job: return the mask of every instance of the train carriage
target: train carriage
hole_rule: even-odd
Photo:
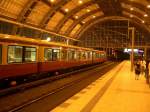
[[[49,42],[45,40],[40,40],[15,36],[10,35],[0,34],[0,83],[6,81],[11,83],[13,80],[13,82],[17,80],[22,81],[22,77],[24,79],[23,80],[31,77],[32,76],[38,77],[40,76],[44,77],[45,75],[42,74],[58,73],[57,74],[61,71],[67,70],[71,68],[79,68],[82,66],[90,65],[103,62],[106,61],[106,55],[104,51],[92,50],[94,49],[80,47],[69,45],[62,44],[53,42]]]

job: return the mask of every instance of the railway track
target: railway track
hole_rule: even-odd
[[[99,64],[97,65],[95,65],[88,67],[76,70],[75,70],[71,72],[66,73],[58,75],[50,76],[50,77],[35,81],[29,82],[24,84],[18,85],[14,87],[6,88],[7,89],[0,90],[0,97],[6,95],[7,95],[18,92],[23,91],[27,89],[29,89],[37,86],[51,82],[65,77],[76,74],[77,73],[86,71],[97,67],[101,65]],[[110,62],[106,62],[102,64],[102,66],[108,63]]]
[[[111,69],[113,66],[116,65],[116,63],[115,64],[114,63],[107,63],[102,65],[104,65],[99,67],[98,66],[95,66],[95,67],[90,67],[90,68],[88,68],[86,70],[84,69],[84,70],[76,71],[76,73],[81,73],[81,71],[83,72],[83,71],[86,71],[86,73],[85,74],[87,74],[87,75],[83,75],[82,77],[78,78],[76,80],[71,81],[71,82],[67,83],[59,87],[59,88],[56,88],[51,91],[41,95],[31,100],[25,102],[10,109],[6,110],[7,112],[17,112],[19,111],[22,112],[22,109],[24,109],[25,108],[32,105],[32,104],[36,104],[36,102],[42,101],[44,99],[48,98],[48,97],[53,95],[61,91],[63,91],[65,89],[68,88],[76,84],[82,82],[83,80],[89,79],[90,77],[92,77],[93,74],[96,74],[99,73],[100,71],[103,71],[104,73],[101,73],[101,76],[106,72]],[[72,76],[71,74],[68,74],[67,76],[64,76],[64,77],[67,77],[67,76]],[[89,72],[91,69],[95,71]],[[56,79],[60,79],[58,77],[55,79],[56,80]],[[72,73],[72,74],[75,74],[75,73]],[[86,70],[88,70],[87,72]],[[108,68],[110,68],[108,69]],[[98,67],[98,68],[97,68]],[[93,68],[93,69],[92,68]],[[88,73],[89,72],[89,73]],[[74,76],[74,75],[73,75]],[[59,76],[60,77],[60,76]],[[61,77],[62,78],[62,77]],[[58,105],[58,104],[57,104]]]

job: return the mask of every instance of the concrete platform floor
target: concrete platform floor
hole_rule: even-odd
[[[144,76],[140,76],[139,80],[135,80],[135,73],[130,71],[130,62],[128,61],[124,61],[116,67],[107,73],[102,77],[98,79],[94,82],[78,93],[73,96],[69,99],[64,102],[54,109],[49,112],[150,112],[150,89],[148,85],[146,83]]]

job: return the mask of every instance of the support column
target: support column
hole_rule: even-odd
[[[146,62],[147,59],[147,48],[145,46],[144,51],[144,58]]]
[[[147,54],[147,48],[145,46],[144,51],[144,58],[146,63],[145,74],[146,79],[146,83],[149,84],[149,62]]]
[[[132,51],[131,49],[131,71],[133,71],[134,63],[134,30],[136,30],[132,27],[128,29],[132,31],[132,35],[131,39],[132,37],[131,47]]]

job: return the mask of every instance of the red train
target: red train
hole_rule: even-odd
[[[6,82],[13,85],[14,81],[16,84],[16,80],[19,81],[25,81],[32,76],[37,77],[41,76],[42,77],[46,76],[43,74],[57,73],[57,74],[62,71],[84,66],[89,65],[100,63],[106,61],[106,55],[104,51],[100,51],[87,48],[79,47],[57,43],[51,42],[45,41],[47,40],[42,40],[27,38],[16,36],[1,34],[0,35],[0,82]]]

